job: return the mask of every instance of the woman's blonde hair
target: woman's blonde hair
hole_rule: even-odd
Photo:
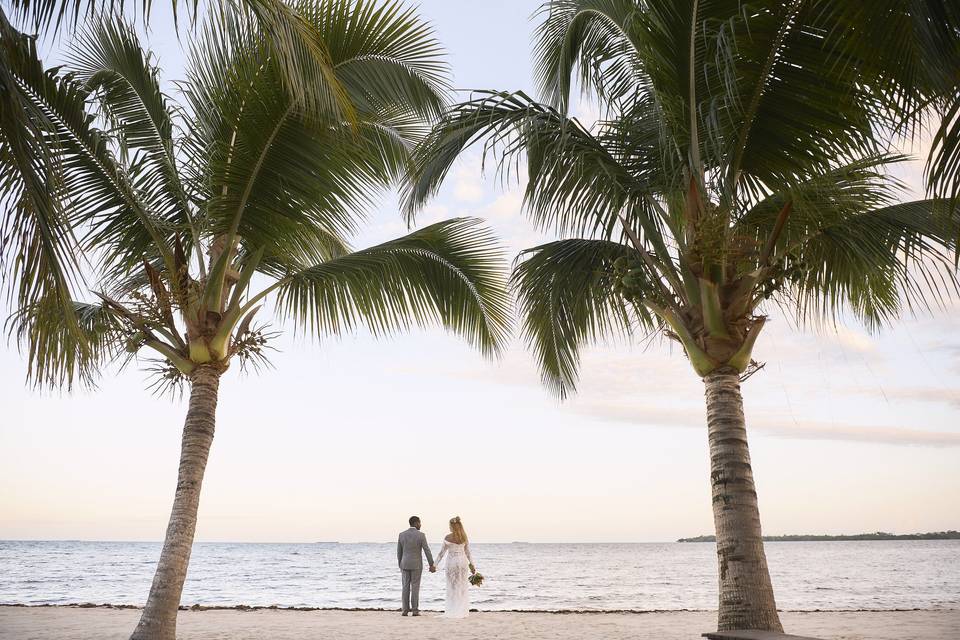
[[[449,525],[452,536],[452,541],[458,544],[465,544],[468,540],[467,535],[461,521],[460,517],[457,516],[449,520]]]

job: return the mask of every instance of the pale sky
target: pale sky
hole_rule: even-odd
[[[392,539],[413,512],[422,516],[430,539],[440,538],[448,518],[459,513],[476,541],[660,541],[713,532],[702,387],[677,346],[661,341],[587,349],[579,396],[562,404],[541,387],[533,361],[519,340],[500,362],[488,362],[455,338],[433,329],[376,341],[366,334],[319,342],[284,330],[271,370],[243,376],[235,367],[224,377],[215,439],[201,500],[197,540],[262,541],[384,541]],[[960,529],[960,305],[951,310],[907,319],[875,336],[852,324],[816,333],[775,315],[759,342],[754,356],[768,365],[743,386],[764,530],[769,534]],[[25,362],[13,345],[0,345],[0,539],[160,540],[163,536],[175,482],[185,401],[153,397],[145,388],[146,374],[134,367],[106,370],[98,391],[40,392],[24,386]],[[535,2],[425,0],[419,5],[448,49],[457,88],[531,89],[529,45]],[[486,218],[513,253],[542,239],[521,216],[519,188],[506,189],[480,173],[479,155],[463,160],[419,224],[467,214]],[[151,40],[168,81],[182,78],[183,56],[164,16],[166,2],[158,2]],[[406,233],[393,197],[387,197],[356,244],[362,246]],[[919,187],[919,163],[902,174]]]

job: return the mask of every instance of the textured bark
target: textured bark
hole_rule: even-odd
[[[711,465],[712,498],[719,567],[719,608],[718,627],[720,631],[753,629],[782,632],[764,551],[758,505],[749,454],[739,378],[734,372],[713,372],[704,377]]]
[[[180,463],[174,501],[161,554],[146,605],[130,640],[175,640],[177,614],[194,538],[201,487],[215,428],[215,415],[221,370],[210,366],[200,366],[192,373],[189,406],[183,430]]]

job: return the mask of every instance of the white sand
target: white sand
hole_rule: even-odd
[[[595,638],[605,640],[696,640],[703,631],[715,628],[715,612],[611,613],[607,614],[477,613],[464,620],[446,620],[433,613],[424,613],[420,618],[402,618],[398,613],[382,612],[253,610],[181,611],[178,626],[178,638],[185,640],[380,640],[486,640],[514,638],[525,640],[582,640]],[[782,620],[788,633],[813,636],[827,640],[957,640],[960,636],[960,610],[939,611],[869,612],[783,612]],[[139,611],[96,608],[0,606],[0,640],[125,640],[137,621]]]

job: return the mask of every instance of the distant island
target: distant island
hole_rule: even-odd
[[[797,535],[763,536],[764,541],[778,542],[799,541],[860,541],[883,540],[960,540],[960,531],[950,530],[949,531],[911,534],[895,534],[884,532],[867,533],[851,535]],[[680,538],[676,542],[716,542],[715,535],[704,535],[690,538]]]

